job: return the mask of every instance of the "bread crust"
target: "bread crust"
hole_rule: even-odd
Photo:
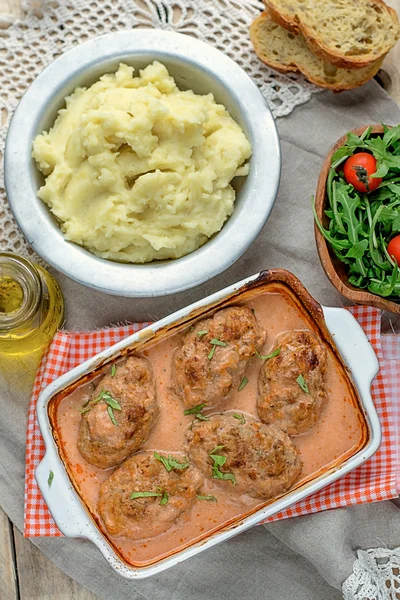
[[[272,19],[274,21],[281,26],[288,30],[293,32],[297,34],[301,33],[299,23],[295,20],[292,19],[286,14],[283,16],[276,10],[274,6],[268,3],[268,0],[264,0],[264,4],[266,7],[268,13]]]
[[[330,84],[323,80],[319,80],[311,75],[310,73],[306,73],[305,69],[298,69],[307,79],[307,80],[316,85],[325,89],[329,89],[335,92],[338,92],[347,90],[354,89],[363,85],[372,79],[378,71],[382,63],[383,58],[376,62],[379,63],[371,71],[371,75],[367,76],[363,79],[356,82],[351,85],[349,84],[344,84],[340,85],[336,84]]]
[[[305,76],[307,80],[316,85],[325,89],[329,89],[336,92],[353,89],[362,85],[369,81],[378,71],[384,58],[378,60],[371,64],[371,69],[364,78],[347,83],[342,82],[342,84],[336,83],[329,83],[315,76],[308,70],[304,64],[300,63],[285,65],[275,62],[272,57],[266,57],[262,51],[256,33],[257,28],[262,22],[272,18],[271,10],[268,10],[259,15],[253,22],[250,27],[250,38],[258,58],[267,65],[276,70],[282,73],[296,72],[300,72]]]
[[[380,54],[376,55],[369,54],[362,57],[348,57],[338,51],[334,51],[325,44],[312,33],[310,28],[300,20],[291,18],[287,13],[280,13],[276,6],[274,5],[273,0],[263,0],[273,20],[280,25],[296,33],[301,33],[312,52],[321,58],[341,68],[359,68],[371,66],[373,69],[373,64],[379,60],[383,60],[389,50],[386,50]],[[388,11],[392,19],[398,26],[398,31],[394,41],[394,45],[400,37],[399,26],[399,21],[396,11],[392,8],[386,5],[383,0],[373,0],[374,4],[380,5],[383,9]]]
[[[264,54],[260,51],[260,47],[256,33],[257,26],[262,22],[268,18],[268,12],[263,12],[253,21],[249,29],[250,39],[253,45],[255,52],[260,60],[272,68],[284,74],[291,72],[299,72],[298,66],[286,65],[288,66],[276,62],[272,59],[266,59]]]

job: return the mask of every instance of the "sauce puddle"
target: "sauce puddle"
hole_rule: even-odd
[[[115,469],[103,470],[87,463],[77,449],[78,432],[81,415],[79,410],[93,389],[94,379],[60,400],[56,407],[54,424],[58,435],[60,452],[81,498],[115,550],[126,563],[136,566],[146,566],[182,549],[229,523],[245,516],[270,503],[239,494],[233,490],[231,482],[206,479],[201,494],[215,496],[218,502],[197,500],[177,524],[164,533],[155,537],[136,541],[113,537],[106,534],[97,509],[98,492],[101,484]],[[350,383],[344,375],[343,368],[330,347],[322,340],[327,349],[328,354],[325,384],[328,400],[320,419],[311,431],[291,438],[299,450],[303,464],[301,479],[295,484],[298,488],[302,481],[309,480],[318,473],[340,463],[360,449],[363,439],[364,420]],[[184,405],[169,390],[173,353],[180,344],[180,334],[174,334],[156,344],[148,346],[144,352],[152,364],[160,410],[159,418],[142,450],[156,450],[163,453],[182,451],[186,431],[194,416],[184,416]],[[263,292],[247,301],[237,303],[247,305],[253,309],[260,325],[267,331],[267,341],[261,353],[266,355],[273,347],[277,334],[293,329],[316,329],[310,318],[302,308],[294,303],[289,293]],[[262,361],[254,357],[246,370],[247,384],[242,391],[236,390],[218,411],[212,409],[204,414],[231,410],[258,417],[256,407],[258,376]]]

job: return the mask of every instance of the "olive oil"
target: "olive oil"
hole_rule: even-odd
[[[23,299],[23,292],[21,287],[15,280],[8,276],[4,276],[6,277],[0,278],[0,313],[7,313],[12,312],[16,310],[21,306]]]
[[[61,291],[56,281],[45,269],[13,253],[0,253],[0,362],[9,357],[22,358],[31,355],[38,360],[59,327],[63,323],[64,303]]]

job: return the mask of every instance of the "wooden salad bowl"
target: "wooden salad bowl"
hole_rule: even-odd
[[[356,287],[349,283],[345,264],[338,259],[331,250],[327,242],[315,224],[314,225],[315,239],[320,260],[323,268],[330,281],[337,290],[345,297],[356,304],[373,306],[393,313],[400,314],[400,303],[389,300],[365,290]],[[329,221],[324,212],[327,207],[328,199],[326,189],[326,183],[331,163],[331,159],[335,151],[345,143],[348,135],[344,134],[336,143],[326,157],[321,170],[317,186],[315,201],[315,207],[318,218],[326,229]],[[372,134],[383,134],[383,126],[379,124],[372,125]],[[354,133],[360,136],[368,126],[368,125],[351,130]]]

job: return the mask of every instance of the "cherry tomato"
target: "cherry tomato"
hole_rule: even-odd
[[[376,172],[376,161],[375,157],[368,153],[362,152],[353,155],[346,160],[343,170],[346,181],[354,186],[357,191],[364,193],[372,192],[379,186],[382,181],[382,178],[371,178],[371,175]]]
[[[397,235],[390,241],[387,247],[388,254],[396,260],[398,265],[400,265],[400,235]]]

